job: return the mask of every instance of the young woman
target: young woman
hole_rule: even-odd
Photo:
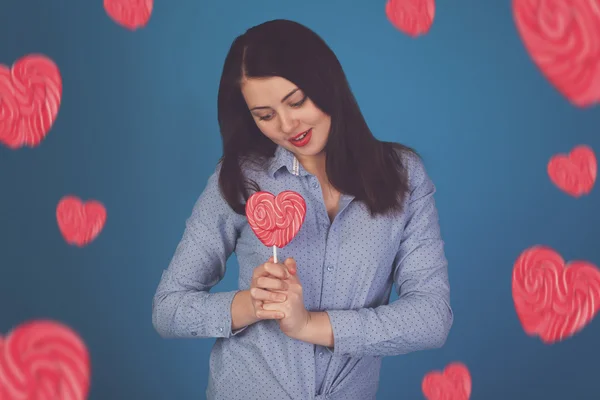
[[[336,55],[316,33],[297,23],[285,20],[273,20],[254,27],[234,40],[224,64],[218,97],[218,117],[223,143],[223,156],[194,207],[172,261],[162,277],[153,302],[153,325],[163,337],[194,338],[217,338],[211,354],[207,399],[239,400],[375,399],[382,357],[442,347],[452,324],[447,267],[434,199],[435,188],[418,156],[406,146],[377,140],[366,125]],[[257,189],[277,194],[287,189],[301,193],[307,204],[306,219],[297,236],[277,254],[285,262],[276,264],[269,258],[273,249],[264,246],[249,227],[245,214],[245,202]],[[234,250],[240,266],[237,291],[209,293],[224,276],[226,262]],[[388,303],[393,283],[400,299]]]

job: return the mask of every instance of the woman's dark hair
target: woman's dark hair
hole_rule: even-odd
[[[245,214],[245,203],[251,194],[249,189],[256,191],[260,190],[257,184],[244,176],[242,167],[247,160],[265,166],[274,155],[277,145],[261,133],[255,123],[241,92],[242,78],[282,77],[297,85],[312,101],[318,108],[331,117],[331,128],[325,149],[326,157],[326,174],[331,184],[342,193],[354,195],[356,200],[364,202],[372,215],[402,210],[403,202],[408,191],[408,174],[400,155],[406,152],[415,153],[412,149],[397,143],[379,141],[372,134],[352,93],[341,65],[334,53],[316,33],[299,23],[279,19],[257,25],[235,39],[225,60],[218,95],[218,119],[223,142],[223,155],[219,161],[221,165],[219,185],[226,202],[239,214]]]

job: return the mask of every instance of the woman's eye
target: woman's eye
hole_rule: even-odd
[[[299,102],[293,103],[290,105],[293,107],[299,107],[303,105],[307,98],[307,96],[304,96]]]
[[[270,120],[272,118],[272,114],[268,114],[270,115],[262,116],[258,116],[259,120],[264,121]]]

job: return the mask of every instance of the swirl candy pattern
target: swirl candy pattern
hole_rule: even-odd
[[[545,344],[551,344],[565,339],[580,331],[593,319],[600,309],[600,271],[593,264],[582,261],[575,261],[567,265],[561,256],[552,249],[544,246],[534,246],[524,251],[516,261],[513,269],[512,286],[513,298],[517,314],[526,333],[531,336],[538,335]]]
[[[553,156],[548,163],[547,170],[549,176],[552,182],[560,189],[566,193],[574,197],[578,197],[589,194],[594,186],[597,174],[597,161],[593,151],[589,146],[582,145],[574,148],[568,155],[560,154]]]
[[[260,241],[266,246],[270,247],[274,246],[281,248],[289,244],[299,231],[305,219],[306,211],[306,203],[302,196],[296,192],[292,191],[284,191],[275,196],[268,192],[260,191],[252,195],[248,200],[246,207],[246,213],[249,225]]]
[[[396,28],[402,32],[412,37],[416,37],[428,33],[433,23],[435,14],[435,0],[388,0],[385,7],[385,12],[388,19],[392,24]]]
[[[600,0],[513,0],[512,4],[514,17],[518,31],[530,56],[546,77],[559,91],[575,105],[582,108],[600,102]]]
[[[65,196],[60,201],[57,207],[56,214],[57,222],[62,235],[66,241],[70,244],[82,247],[93,241],[101,232],[106,222],[107,214],[105,207],[100,203],[96,201],[89,201],[85,203],[78,198],[73,196]]]
[[[59,70],[53,61],[43,55],[31,54],[17,60],[11,68],[0,64],[0,143],[14,150],[25,146],[32,147],[38,146],[48,134],[57,116],[60,107],[62,95],[62,80]]]
[[[82,400],[87,398],[90,384],[90,362],[87,348],[79,336],[69,328],[57,322],[42,320],[27,323],[18,327],[4,339],[0,336],[0,399],[23,400],[35,399],[44,400]]]
[[[433,371],[425,375],[422,382],[422,392],[427,400],[468,400],[471,394],[472,384],[470,373],[467,367],[463,363],[456,362],[447,365],[443,372]]]
[[[153,8],[153,0],[104,0],[104,7],[107,14],[111,19],[119,25],[124,27],[132,31],[146,26],[151,16]]]

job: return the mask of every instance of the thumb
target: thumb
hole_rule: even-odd
[[[297,266],[296,261],[292,258],[287,258],[284,262],[284,264],[287,268],[289,273],[293,275],[295,275],[297,271]]]

